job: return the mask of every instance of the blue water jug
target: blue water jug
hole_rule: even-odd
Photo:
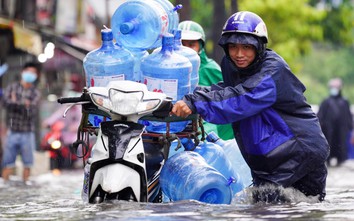
[[[174,103],[190,92],[190,80],[192,68],[191,62],[185,57],[175,53],[173,49],[174,43],[174,38],[172,34],[163,35],[161,52],[151,54],[141,61],[141,67],[143,83],[147,85],[148,90],[153,91],[161,92],[172,98]],[[166,133],[166,122],[146,121],[145,123],[147,132]],[[189,121],[170,122],[170,133],[177,133],[183,131],[187,125]]]
[[[128,0],[119,6],[114,13],[112,17],[111,22],[114,37],[117,43],[129,49],[140,49],[145,50],[155,48],[161,46],[161,39],[163,35],[169,32],[168,28],[169,24],[168,14],[160,3],[154,0]]]
[[[232,196],[232,192],[230,188],[227,184],[226,178],[214,168],[207,164],[205,160],[198,153],[190,151],[184,151],[174,155],[165,162],[160,174],[160,184],[163,192],[171,201],[175,201],[192,199],[211,204],[227,204],[231,203]]]
[[[142,82],[142,78],[141,65],[142,58],[143,59],[150,54],[145,50],[133,49],[128,50],[133,54],[134,58],[134,78],[133,76],[134,81],[138,82]]]
[[[87,54],[83,60],[83,65],[85,73],[87,87],[96,86],[106,86],[110,81],[115,80],[133,80],[134,56],[127,50],[114,44],[112,30],[110,29],[102,29],[101,34],[102,44],[100,48],[91,51]]]
[[[184,56],[188,58],[192,64],[191,83],[191,88],[190,92],[192,93],[198,84],[199,80],[199,74],[200,62],[201,64],[200,58],[196,51],[188,47],[182,45],[181,36],[181,30],[176,30],[176,28],[173,32],[175,41],[174,50],[176,53]]]
[[[208,164],[220,172],[228,180],[228,184],[231,188],[233,192],[234,195],[238,192],[239,192],[245,188],[242,179],[238,173],[238,171],[234,169],[231,163],[227,157],[223,149],[218,145],[214,143],[210,142],[202,142],[196,147],[194,151],[201,155],[205,160]],[[182,140],[183,144],[185,143]]]
[[[169,21],[168,30],[169,33],[171,33],[171,31],[178,28],[179,21],[179,17],[177,11],[178,10],[182,8],[182,5],[178,5],[174,6],[169,0],[154,0],[156,1],[164,8],[167,13]]]
[[[191,84],[190,93],[192,93],[198,84],[199,80],[199,74],[200,62],[201,64],[200,58],[196,51],[188,47],[183,46],[181,40],[181,30],[179,30],[175,29],[171,31],[174,36],[174,52],[183,56],[189,59],[189,60],[192,64],[191,80]],[[154,49],[153,53],[157,53],[161,51],[161,47]]]
[[[236,141],[235,140],[235,139],[226,140],[226,141],[219,138],[217,134],[215,132],[211,132],[206,136],[206,140],[213,143],[217,144],[223,148],[225,153],[227,157],[231,163],[233,168],[237,171],[241,178],[245,187],[251,185],[252,183],[252,178],[251,171],[248,165],[245,161],[240,151]]]

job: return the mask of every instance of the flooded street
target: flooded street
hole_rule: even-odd
[[[354,220],[354,182],[352,178],[354,171],[354,161],[352,160],[337,168],[330,168],[328,180],[327,195],[325,202],[321,203],[312,203],[304,202],[276,205],[254,205],[247,203],[233,203],[230,205],[213,205],[205,204],[194,201],[185,201],[174,203],[155,204],[149,203],[140,203],[122,202],[114,201],[97,205],[86,204],[81,201],[81,190],[83,175],[82,170],[68,171],[64,171],[59,175],[56,176],[50,173],[43,174],[32,177],[33,185],[29,186],[24,186],[18,177],[13,177],[9,187],[1,184],[0,189],[1,200],[0,207],[0,220],[122,220]]]

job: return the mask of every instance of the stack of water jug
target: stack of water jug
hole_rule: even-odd
[[[198,74],[200,63],[199,55],[193,50],[181,44],[181,31],[177,29],[179,21],[177,10],[182,6],[174,6],[167,0],[127,0],[116,9],[111,21],[112,29],[104,28],[101,32],[102,43],[101,47],[88,53],[83,62],[87,87],[100,86],[106,86],[111,80],[128,80],[140,82],[146,84],[149,90],[161,92],[173,98],[174,102],[181,99],[184,95],[193,91],[199,82]],[[191,149],[195,151],[183,151],[176,153],[166,161],[160,176],[160,184],[166,199],[173,201],[189,199],[193,199],[208,203],[230,203],[234,194],[251,184],[251,178],[249,169],[243,160],[237,146],[235,140],[223,141],[213,133],[208,135],[208,140],[194,148],[194,144],[189,139],[183,142],[186,149]],[[166,122],[142,121],[146,126],[147,131],[157,133],[166,133]],[[170,133],[176,133],[183,131],[187,125],[188,121],[170,122]],[[98,126],[101,121],[100,116],[89,116],[90,124]]]

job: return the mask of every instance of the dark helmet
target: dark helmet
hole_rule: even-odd
[[[262,39],[263,43],[268,43],[268,37],[267,28],[265,24],[261,18],[256,14],[252,12],[246,11],[240,11],[230,16],[223,27],[222,36],[229,33],[243,33],[253,35]]]
[[[245,11],[241,11],[236,13],[229,17],[224,26],[222,32],[221,37],[219,41],[219,45],[223,48],[228,57],[228,53],[227,44],[231,43],[248,44],[252,45],[257,49],[258,56],[262,56],[266,49],[266,43],[268,42],[268,38],[267,29],[265,24],[261,18],[253,12]]]

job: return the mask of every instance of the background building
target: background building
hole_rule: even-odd
[[[84,82],[84,72],[82,64],[82,60],[88,52],[97,48],[101,45],[100,31],[105,26],[110,27],[110,19],[118,6],[125,1],[115,0],[0,0],[0,98],[2,89],[15,80],[19,75],[23,64],[28,61],[37,61],[43,64],[39,84],[43,96],[41,112],[39,117],[40,121],[46,118],[57,109],[59,105],[56,101],[67,89],[72,75],[77,74],[82,75]],[[4,138],[4,120],[5,114],[0,108],[0,135]],[[43,136],[43,129],[38,121],[38,137]]]

